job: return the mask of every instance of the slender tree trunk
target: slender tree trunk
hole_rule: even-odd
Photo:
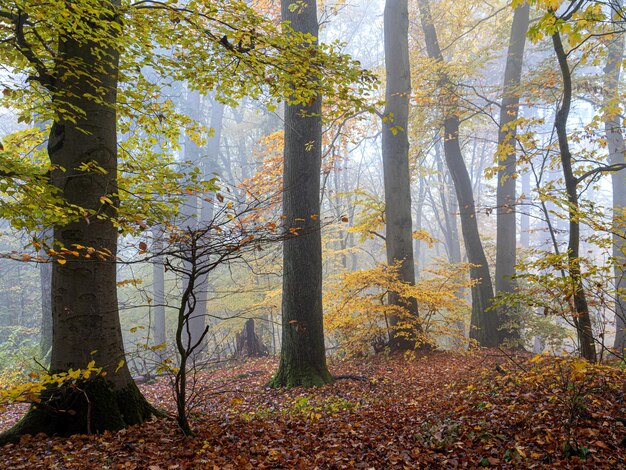
[[[619,354],[623,354],[626,346],[626,277],[624,272],[626,261],[626,241],[623,228],[626,215],[626,169],[612,173],[613,199],[613,253],[614,272],[616,292],[615,297],[615,312],[616,334],[613,347]],[[604,105],[608,108],[614,108],[619,106],[619,85],[625,40],[623,33],[619,33],[608,46],[607,64],[604,69]],[[608,147],[610,164],[614,165],[625,164],[626,147],[622,130],[623,123],[619,112],[607,110],[604,126]]]
[[[321,115],[323,99],[319,96],[307,105],[285,105],[283,218],[285,231],[293,230],[300,234],[284,241],[283,246],[282,333],[282,342],[279,369],[270,384],[274,387],[318,386],[331,382],[332,378],[326,365],[323,325],[322,292],[322,250],[320,226],[320,184],[322,137]],[[292,0],[281,0],[282,19],[289,22],[295,31],[308,33],[318,38],[317,8],[316,0],[302,0],[300,8],[291,8]]]
[[[214,101],[212,107],[210,121],[210,127],[213,131],[212,137],[208,139],[206,150],[206,161],[203,162],[203,169],[204,179],[208,180],[214,176],[213,173],[217,171],[219,157],[225,107],[222,103]],[[206,274],[199,277],[196,283],[196,294],[197,302],[194,314],[191,319],[191,330],[196,339],[204,332],[207,323],[208,303],[208,297],[210,289],[209,274]],[[196,208],[200,202],[199,226],[204,228],[207,224],[211,224],[214,217],[214,195],[212,194],[207,198],[200,200],[196,198]],[[202,345],[198,348],[198,353],[206,351],[206,334],[205,339]]]
[[[518,119],[519,103],[519,86],[521,81],[523,58],[527,31],[529,24],[529,4],[524,4],[515,8],[505,69],[498,141],[498,164],[500,168],[498,172],[497,196],[497,231],[495,281],[496,293],[512,293],[514,289],[513,279],[515,272],[517,239],[516,228],[516,128],[514,122]],[[508,321],[516,321],[512,316],[511,306],[499,306],[498,311],[501,328],[499,332],[499,344],[506,341],[520,343],[519,326],[503,326]]]
[[[196,194],[190,194],[185,198],[184,207],[180,210],[185,218],[183,223],[184,229],[197,230],[200,226],[200,214],[199,216],[200,202]],[[188,316],[188,325],[186,325],[185,330],[187,345],[195,345],[203,333],[205,325],[205,317],[195,311],[194,314]],[[201,118],[201,105],[200,94],[194,90],[188,90],[186,99],[187,115],[198,122]],[[200,148],[189,136],[185,136],[184,147],[184,161],[198,166],[201,164],[200,159]],[[193,355],[189,360],[194,361],[205,350],[202,346],[195,349]],[[187,288],[188,278],[184,278],[182,288],[184,292]],[[195,297],[199,294],[200,286],[194,292]],[[191,269],[187,260],[184,261],[188,270]],[[199,282],[195,278],[194,282]]]
[[[489,311],[493,298],[493,288],[488,264],[479,234],[471,180],[460,148],[459,137],[460,115],[454,87],[444,69],[441,73],[439,84],[442,98],[445,102],[446,115],[444,121],[444,150],[446,162],[453,181],[459,206],[462,232],[468,260],[473,266],[470,270],[470,276],[476,283],[472,288],[472,309],[470,337],[478,341],[481,346],[492,347],[498,345],[498,318],[494,312]],[[419,0],[420,16],[425,37],[428,56],[439,63],[444,62],[430,10],[429,0]]]
[[[163,256],[159,255],[163,248],[162,234],[160,228],[157,227],[153,247],[153,251],[157,254],[152,261],[153,279],[152,291],[153,303],[153,339],[154,345],[167,345],[166,333],[165,296],[165,268]],[[157,352],[156,357],[159,363],[165,359],[165,351],[162,349]]]
[[[53,264],[49,262],[39,264],[39,273],[41,297],[41,309],[42,317],[41,326],[40,353],[44,364],[47,365],[50,357],[52,345],[52,334],[53,329],[52,322],[52,297],[51,290]],[[43,230],[40,235],[41,239],[48,242],[52,235],[51,230]],[[47,257],[47,253],[42,249],[39,253],[40,256]]]
[[[574,312],[573,320],[576,327],[582,357],[592,362],[596,362],[597,356],[589,309],[584,289],[579,256],[580,236],[578,182],[573,171],[572,158],[567,135],[567,124],[572,98],[572,85],[571,72],[559,32],[552,36],[553,46],[558,60],[563,82],[563,97],[561,105],[556,114],[555,123],[559,145],[561,162],[568,200],[569,233],[568,250],[569,275],[572,281]]]
[[[382,150],[384,174],[387,261],[389,265],[400,263],[398,274],[401,281],[411,284],[415,284],[414,261],[412,242],[412,223],[410,173],[408,158],[409,145],[408,136],[408,115],[411,90],[408,45],[408,0],[386,0],[384,14],[384,37],[386,80],[386,104],[384,112],[382,139]],[[416,298],[403,298],[393,292],[389,294],[389,303],[407,310],[410,318],[403,318],[395,315],[390,318],[391,332],[390,347],[393,352],[411,349],[415,346],[415,328],[419,334],[421,329],[417,321],[412,329],[406,325],[419,315]]]
[[[154,411],[143,397],[132,379],[124,359],[124,349],[119,319],[116,280],[117,229],[111,220],[117,212],[103,197],[117,205],[117,170],[116,101],[119,52],[110,47],[106,52],[94,43],[66,36],[60,41],[55,72],[55,88],[60,91],[54,98],[64,100],[64,107],[73,106],[84,112],[76,121],[57,118],[51,129],[48,147],[50,161],[55,169],[50,179],[68,202],[84,208],[87,215],[76,222],[54,228],[55,248],[77,249],[76,245],[94,248],[103,256],[68,257],[64,263],[54,261],[52,271],[52,301],[53,339],[50,370],[54,372],[85,368],[92,360],[107,373],[106,378],[90,380],[84,386],[84,392],[74,392],[67,401],[58,396],[52,404],[65,411],[51,413],[46,406],[33,407],[16,426],[0,437],[0,443],[15,440],[22,434],[40,433],[64,435],[119,429],[145,421]],[[92,162],[106,172],[84,171],[79,166]],[[48,400],[55,389],[43,393],[42,401]],[[88,96],[98,96],[94,101]]]

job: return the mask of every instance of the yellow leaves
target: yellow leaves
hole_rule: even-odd
[[[11,381],[15,384],[0,389],[0,410],[6,405],[15,402],[40,403],[40,394],[49,387],[61,387],[67,384],[74,385],[79,381],[84,380],[89,380],[93,375],[98,376],[105,376],[107,373],[100,368],[95,366],[95,361],[91,360],[84,369],[70,369],[65,372],[50,374],[45,371],[37,372],[33,371],[28,374],[29,380],[16,383],[17,378]]]
[[[461,290],[468,287],[467,280],[467,265],[443,265],[436,269],[425,271],[426,278],[414,285],[403,282],[398,277],[399,263],[391,266],[382,264],[370,269],[343,273],[329,290],[324,299],[326,307],[325,324],[327,331],[336,337],[342,350],[348,354],[367,354],[375,344],[385,343],[391,329],[410,336],[410,340],[422,343],[438,335],[449,335],[455,323],[460,320],[467,311],[467,304],[458,296]],[[401,299],[415,299],[419,304],[420,318],[414,318],[406,307],[389,303],[389,297],[392,293]],[[389,327],[389,320],[392,316],[396,319],[393,327]],[[417,324],[421,326],[424,334],[417,333]]]

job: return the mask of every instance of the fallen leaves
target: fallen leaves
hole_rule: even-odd
[[[621,443],[626,436],[626,426],[614,417],[626,417],[622,387],[601,386],[624,378],[624,373],[616,370],[585,370],[585,411],[567,426],[571,410],[567,405],[567,383],[541,370],[571,370],[570,378],[582,380],[582,367],[574,361],[570,369],[545,360],[532,363],[521,357],[515,361],[527,369],[526,373],[496,352],[485,352],[463,356],[437,352],[412,360],[378,358],[330,363],[333,373],[366,376],[368,381],[343,380],[319,389],[272,390],[264,387],[276,369],[276,361],[263,358],[201,375],[197,388],[200,398],[192,418],[196,436],[184,439],[172,418],[156,420],[115,433],[59,439],[41,435],[26,438],[18,445],[3,447],[2,467],[20,469],[55,468],[166,469],[347,468],[514,468],[618,468],[626,466],[625,450]],[[149,400],[171,413],[175,411],[167,379],[140,387]],[[565,455],[564,443],[575,443],[584,455]],[[18,412],[0,416],[4,429],[16,421]],[[494,367],[501,362],[501,373]]]

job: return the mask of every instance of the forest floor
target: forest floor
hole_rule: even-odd
[[[461,355],[440,352],[412,359],[378,357],[371,360],[330,361],[333,374],[367,377],[367,380],[342,379],[319,389],[272,390],[264,388],[278,364],[274,359],[252,360],[205,374],[199,381],[192,423],[196,437],[183,438],[173,418],[159,419],[115,433],[67,438],[52,438],[40,435],[23,437],[21,443],[0,448],[0,469],[108,468],[113,469],[259,469],[264,468],[333,469],[350,468],[377,469],[400,468],[626,468],[626,375],[622,369],[590,366],[582,361],[510,356],[502,351],[493,350]],[[174,411],[170,382],[165,378],[140,387],[150,401],[170,412]],[[16,405],[0,417],[0,430],[9,427],[25,409]]]

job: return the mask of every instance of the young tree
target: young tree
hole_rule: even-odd
[[[324,341],[322,299],[322,252],[320,222],[320,182],[322,139],[321,113],[322,109],[322,97],[318,93],[306,102],[289,99],[285,109],[283,203],[284,229],[298,235],[283,242],[282,337],[282,342],[279,369],[270,384],[274,387],[318,386],[331,382],[332,377],[327,368]],[[295,31],[312,34],[312,41],[317,42],[319,28],[317,20],[317,0],[304,0],[295,4],[290,0],[281,0],[282,19]]]
[[[498,152],[497,211],[497,232],[495,278],[496,293],[510,293],[514,290],[513,279],[515,272],[517,240],[516,221],[516,126],[514,122],[518,119],[520,86],[524,51],[529,23],[530,5],[524,4],[515,8],[505,69],[502,101],[500,111],[500,119],[498,141]],[[499,332],[499,342],[501,343],[508,339],[514,340],[519,337],[519,332],[509,328],[501,328]],[[507,318],[507,306],[498,306],[498,314],[501,321]]]
[[[408,44],[408,0],[386,0],[384,14],[384,37],[386,77],[385,108],[383,117],[382,150],[384,177],[386,232],[385,242],[389,267],[401,263],[398,272],[400,280],[411,285],[415,285],[415,272],[412,239],[411,187],[408,157],[409,150],[408,129],[409,102],[411,93],[410,70]],[[390,340],[391,351],[401,351],[411,349],[416,345],[411,329],[421,330],[418,323],[402,326],[406,319],[399,319],[397,315],[391,315],[390,323],[393,328]],[[418,317],[418,306],[415,298],[400,298],[395,291],[389,294],[389,303],[406,309],[411,317]]]

